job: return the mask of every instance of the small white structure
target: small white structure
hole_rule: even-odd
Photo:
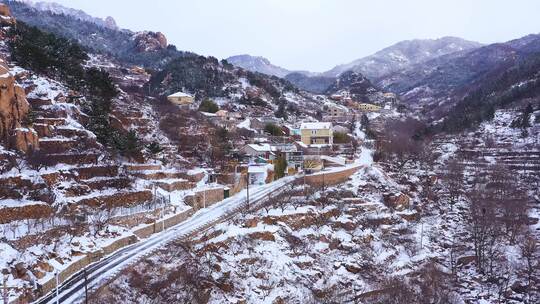
[[[168,96],[167,98],[171,103],[179,105],[190,105],[193,103],[194,99],[195,98],[191,95],[187,93],[182,92],[178,92]]]
[[[266,183],[266,180],[268,176],[268,171],[272,165],[250,165],[248,168],[249,184],[254,185],[262,185]]]

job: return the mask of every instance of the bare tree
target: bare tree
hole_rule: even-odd
[[[446,169],[444,172],[443,177],[446,187],[448,193],[451,210],[452,211],[454,206],[457,202],[463,193],[464,188],[463,179],[463,175],[464,169],[457,159],[450,159],[446,165]]]
[[[535,297],[533,293],[538,291],[538,286],[533,286],[534,280],[537,272],[540,267],[538,248],[538,242],[534,236],[528,233],[523,239],[520,245],[522,256],[525,262],[525,273],[527,277],[527,296],[529,303],[534,303]]]
[[[422,122],[412,119],[407,119],[403,121],[399,120],[389,120],[385,126],[386,133],[378,142],[378,153],[379,157],[388,162],[392,162],[399,171],[402,171],[407,164],[413,161],[419,160],[427,144],[418,136],[418,132],[423,126]]]
[[[514,243],[515,239],[527,222],[527,197],[525,192],[519,188],[519,183],[515,175],[510,175],[507,166],[497,164],[489,167],[490,173],[486,185],[486,189],[490,191],[494,207],[498,209],[498,215],[505,229],[505,233],[511,243]]]
[[[88,217],[88,222],[89,222],[92,229],[93,237],[97,237],[98,233],[107,228],[110,222],[112,215],[112,211],[111,209],[108,209],[104,210],[98,210],[95,212],[89,214]]]
[[[489,197],[485,189],[479,188],[471,190],[468,196],[470,200],[468,226],[473,243],[477,267],[480,273],[484,273],[487,265],[487,254],[491,244],[495,244],[499,235],[499,229],[496,220],[495,210],[489,201]]]

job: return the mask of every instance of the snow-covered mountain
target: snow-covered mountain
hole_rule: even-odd
[[[336,76],[348,70],[362,73],[371,79],[375,79],[418,63],[439,57],[448,54],[461,51],[474,49],[480,47],[480,43],[469,41],[455,37],[444,37],[437,39],[419,39],[402,41],[366,57],[358,59],[347,64],[339,65],[324,73],[325,76]]]
[[[60,15],[61,14],[71,16],[78,19],[85,21],[94,23],[101,26],[112,29],[119,29],[114,18],[110,16],[103,19],[96,17],[92,16],[81,10],[66,7],[62,5],[55,2],[50,2],[40,1],[36,2],[28,0],[24,1],[20,1],[38,10],[43,12],[47,11],[56,14]]]
[[[245,69],[251,71],[279,77],[283,77],[292,72],[277,65],[272,64],[267,58],[259,56],[253,56],[245,54],[243,55],[238,55],[229,57],[225,60],[234,65]]]
[[[537,84],[538,62],[540,47],[540,35],[530,35],[504,43],[491,44],[471,50],[452,53],[419,63],[376,80],[375,84],[380,88],[400,94],[401,100],[419,109],[425,114],[429,113],[433,114],[432,119],[437,120],[451,114],[452,118],[457,113],[460,118],[454,119],[462,127],[491,117],[494,109],[513,104],[522,99],[538,96]]]

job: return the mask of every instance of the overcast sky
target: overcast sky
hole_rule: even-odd
[[[142,30],[162,31],[170,42],[180,49],[221,58],[244,53],[267,57],[274,63],[289,69],[301,69],[313,71],[325,71],[338,64],[345,63],[373,53],[398,41],[419,38],[438,38],[444,36],[456,36],[485,43],[500,42],[530,34],[540,32],[540,0],[532,0],[344,0],[174,0],[55,0],[66,6],[81,9],[92,15],[100,17],[113,16],[120,27],[137,31]]]

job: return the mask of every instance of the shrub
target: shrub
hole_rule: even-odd
[[[339,144],[348,143],[352,140],[351,139],[346,133],[342,132],[335,132],[333,133],[334,139],[334,143]]]
[[[268,125],[267,123],[264,129],[265,132],[273,136],[282,136],[283,134],[283,132],[281,128],[275,124],[269,123]]]
[[[281,178],[285,176],[286,170],[288,165],[286,160],[284,157],[281,157],[277,158],[274,165],[274,169],[276,178],[277,179]]]
[[[198,109],[198,110],[202,112],[215,113],[218,111],[219,111],[219,106],[212,100],[208,98],[205,98],[201,103]]]
[[[156,141],[154,141],[152,142],[146,146],[146,150],[150,153],[155,155],[160,153],[164,150],[162,146]]]
[[[126,134],[115,133],[113,137],[112,144],[115,149],[122,155],[131,158],[135,158],[139,156],[141,152],[141,145],[140,141],[135,132],[135,131],[131,130]]]

